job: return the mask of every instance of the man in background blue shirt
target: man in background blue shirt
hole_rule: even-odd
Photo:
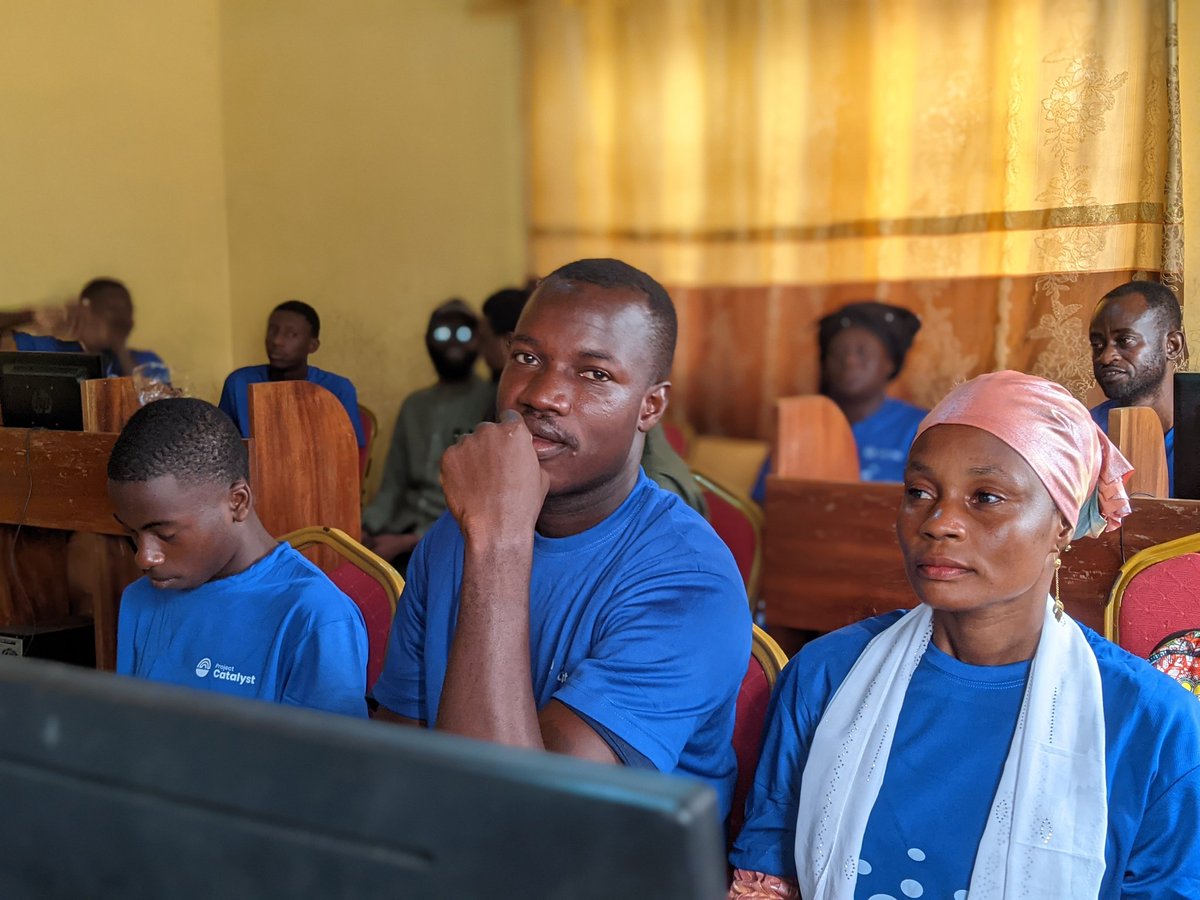
[[[1154,409],[1162,424],[1169,482],[1169,495],[1174,496],[1174,419],[1173,374],[1188,358],[1179,302],[1169,287],[1157,282],[1133,281],[1115,288],[1103,297],[1093,313],[1089,333],[1095,378],[1108,399],[1091,410],[1092,417],[1107,434],[1109,411],[1114,408],[1145,406]]]
[[[239,368],[229,375],[224,384],[219,406],[237,425],[243,437],[249,437],[248,385],[272,381],[306,380],[322,387],[334,394],[342,404],[351,420],[359,447],[365,446],[366,440],[359,411],[356,390],[348,378],[308,365],[308,357],[319,349],[320,319],[314,308],[298,300],[290,300],[278,305],[269,316],[265,341],[268,364]]]

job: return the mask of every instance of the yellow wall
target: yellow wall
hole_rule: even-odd
[[[491,290],[524,277],[524,243],[521,181],[518,36],[514,15],[471,11],[471,0],[111,0],[4,0],[0,5],[0,254],[6,286],[0,305],[11,308],[73,294],[94,274],[111,274],[130,283],[138,314],[133,346],[156,348],[197,395],[214,400],[230,368],[264,361],[262,341],[267,311],[285,298],[304,298],[323,314],[323,345],[313,363],[351,377],[388,431],[402,397],[434,378],[422,342],[429,309],[454,294],[477,305]]]
[[[220,83],[220,56],[217,0],[53,0],[5,0],[0,5],[0,265],[5,288],[0,302],[6,309],[76,294],[89,278],[102,274],[123,278],[132,290],[138,315],[132,345],[157,349],[202,396],[213,393],[232,359]]]
[[[470,0],[290,0],[286,2],[230,0],[222,5],[225,122],[235,366],[261,362],[266,315],[276,303],[295,297],[315,305],[322,317],[322,346],[312,363],[352,378],[364,403],[376,411],[387,436],[402,397],[435,378],[422,341],[429,311],[443,299],[457,294],[477,306],[490,291],[524,276],[524,247],[520,149],[520,71],[515,16],[470,11]]]

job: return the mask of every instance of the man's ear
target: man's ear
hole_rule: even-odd
[[[667,409],[671,387],[671,382],[662,382],[652,386],[644,396],[638,423],[638,430],[645,433],[654,428],[659,422]]]
[[[307,351],[309,355],[316,353],[319,348],[320,344],[320,339],[313,337],[315,338],[310,339]]]
[[[238,479],[229,489],[229,502],[232,518],[235,523],[244,522],[248,517],[253,507],[253,495],[248,482],[243,479]]]
[[[1175,364],[1177,369],[1186,357],[1187,353],[1186,348],[1186,339],[1183,331],[1169,331],[1166,336],[1166,345],[1165,350],[1167,359]]]

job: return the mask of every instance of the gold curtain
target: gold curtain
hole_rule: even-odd
[[[906,304],[925,322],[896,392],[931,405],[956,381],[1001,366],[1053,376],[1081,396],[1092,386],[1086,339],[1086,317],[1104,291],[1138,274],[1182,284],[1182,224],[1173,0],[593,0],[531,0],[523,6],[531,263],[536,273],[583,256],[618,256],[648,271],[670,288],[681,314],[681,343],[674,378],[687,417],[703,431],[765,437],[775,397],[816,388],[815,318],[845,301],[870,297]]]

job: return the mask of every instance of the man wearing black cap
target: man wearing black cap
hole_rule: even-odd
[[[463,300],[453,299],[441,304],[431,315],[425,337],[426,347],[439,378],[436,384],[412,393],[403,403],[395,425],[379,493],[363,512],[364,543],[379,555],[402,565],[422,535],[446,509],[440,478],[440,460],[445,449],[489,417],[494,401],[495,386],[480,379],[472,371],[480,350],[479,320]]]
[[[820,392],[836,402],[849,421],[858,448],[861,478],[865,481],[902,482],[907,455],[926,410],[887,395],[887,387],[899,374],[921,323],[916,315],[904,308],[875,301],[851,303],[818,321],[818,333],[821,373]],[[765,496],[765,480],[771,464],[769,459],[761,471],[752,495],[761,504]]]

